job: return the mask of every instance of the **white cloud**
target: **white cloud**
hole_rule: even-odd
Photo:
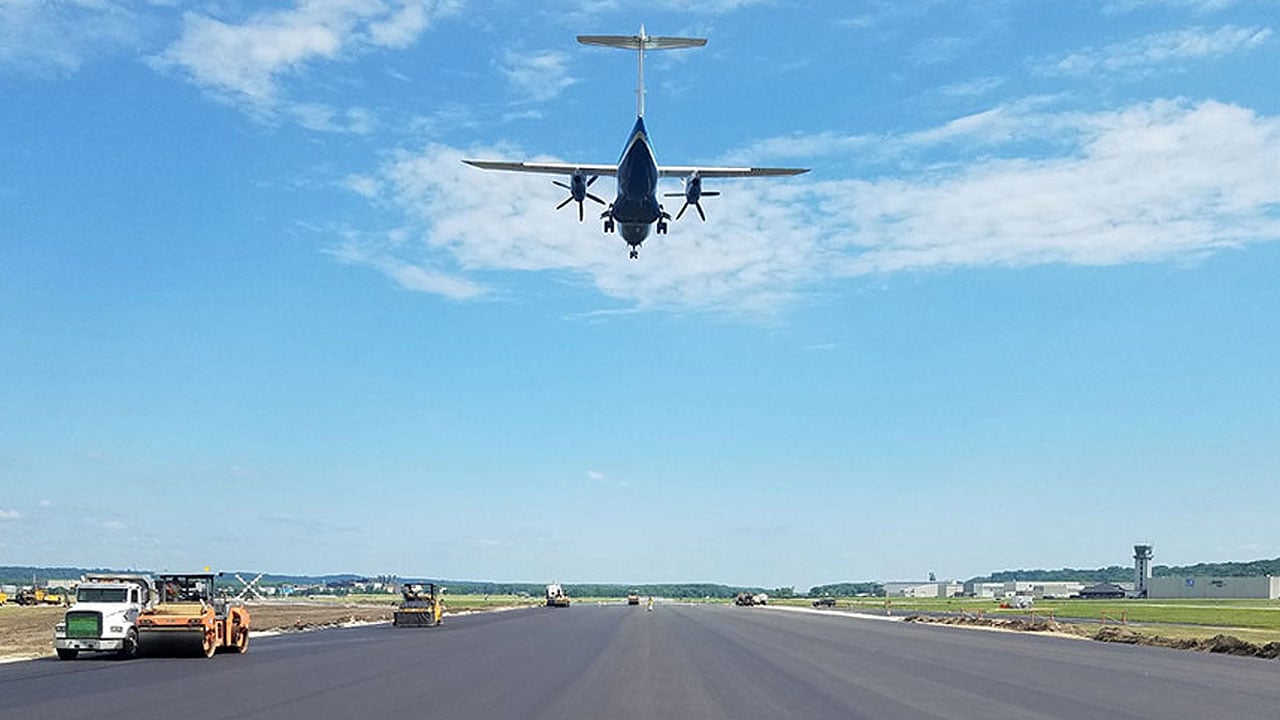
[[[1104,7],[1107,12],[1128,12],[1136,9],[1150,7],[1169,7],[1185,9],[1197,13],[1207,13],[1222,10],[1235,4],[1238,0],[1112,0]]]
[[[271,115],[283,103],[282,79],[300,74],[310,63],[341,60],[378,48],[401,48],[413,43],[435,17],[454,11],[458,4],[452,0],[297,0],[291,9],[258,11],[240,23],[229,22],[191,11],[184,13],[182,36],[153,60],[159,68],[176,68],[188,76],[191,81],[220,99],[230,101],[254,113]],[[294,112],[303,122],[309,116],[316,121],[316,108],[294,106]],[[322,117],[315,123],[323,126],[332,121]]]
[[[593,470],[588,470],[586,474],[588,478],[597,481],[604,481],[608,477],[603,473]]]
[[[1085,76],[1101,72],[1141,73],[1180,60],[1198,59],[1225,55],[1255,47],[1267,41],[1273,33],[1269,28],[1255,26],[1246,28],[1228,25],[1212,30],[1197,27],[1153,34],[1096,49],[1089,48],[1042,62],[1037,69],[1041,74],[1052,75]]]
[[[466,276],[499,271],[549,271],[588,282],[606,296],[637,309],[693,310],[766,315],[779,311],[816,282],[859,275],[960,266],[1023,266],[1048,263],[1095,265],[1196,258],[1221,249],[1280,238],[1280,120],[1219,102],[1160,101],[1099,113],[1048,113],[1033,102],[1006,106],[995,116],[980,114],[927,131],[887,139],[901,147],[973,133],[984,145],[967,160],[875,180],[806,178],[715,182],[724,195],[707,201],[708,223],[687,218],[645,244],[638,262],[626,262],[623,242],[601,234],[597,221],[579,225],[575,213],[553,212],[562,195],[546,177],[485,172],[461,164],[461,157],[520,157],[512,148],[462,150],[438,144],[397,156],[376,173],[383,189],[376,201],[398,206],[415,231],[343,258],[375,267],[406,287],[463,299],[481,294]],[[1030,136],[1052,136],[1059,151],[1047,157],[993,157],[991,150]],[[431,268],[446,265],[460,268],[443,283]],[[403,275],[419,267],[429,279],[416,283]]]
[[[9,521],[18,520],[23,517],[21,513],[16,510],[6,510],[0,509],[0,521]]]
[[[501,66],[502,72],[520,93],[536,101],[546,101],[558,96],[562,91],[578,81],[569,75],[567,69],[568,55],[557,51],[547,51],[529,54],[520,54],[508,50],[504,56]]]
[[[363,108],[355,107],[342,110],[321,103],[293,103],[287,106],[286,111],[300,125],[308,129],[327,132],[346,132],[358,134],[367,134],[373,131],[375,121],[371,113]]]
[[[76,71],[87,58],[112,52],[138,41],[138,20],[127,4],[108,0],[0,0],[0,69],[7,68],[35,74],[66,74]]]
[[[44,509],[51,508],[54,504],[51,500],[43,499],[38,502],[38,507]]]
[[[406,244],[404,232],[393,232],[380,239],[370,235],[361,236],[354,233],[345,233],[346,238],[342,244],[328,251],[342,262],[370,267],[384,274],[403,289],[440,295],[454,300],[469,300],[485,295],[488,291],[485,287],[468,279],[439,270],[428,260],[402,258]]]
[[[125,523],[115,520],[108,521],[100,522],[101,527],[108,530],[117,531],[123,530],[127,528]]]
[[[748,6],[773,3],[775,0],[652,0],[648,5],[664,9],[685,12],[709,14],[720,14],[732,12]],[[576,16],[585,15],[589,16],[614,11],[627,6],[617,0],[577,0],[576,7],[572,14]]]
[[[954,97],[974,97],[988,94],[1004,84],[1004,78],[993,76],[985,76],[965,82],[952,84],[944,86],[940,89],[943,94]]]

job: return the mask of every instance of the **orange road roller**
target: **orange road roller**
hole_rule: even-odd
[[[249,611],[238,600],[215,597],[214,587],[216,575],[209,573],[155,575],[158,602],[153,608],[140,612],[136,621],[140,654],[151,656],[176,655],[180,656],[211,657],[218,651],[245,653],[248,647],[250,626]]]

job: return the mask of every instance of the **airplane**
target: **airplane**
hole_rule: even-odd
[[[580,223],[585,219],[584,201],[589,200],[605,206],[605,201],[591,192],[590,187],[600,176],[614,176],[616,180],[616,196],[601,216],[605,234],[618,232],[630,247],[630,259],[639,258],[639,248],[653,229],[659,235],[667,234],[670,217],[658,200],[657,189],[659,178],[670,177],[683,179],[683,192],[665,193],[663,197],[684,197],[684,203],[674,219],[679,220],[690,206],[695,208],[702,221],[707,219],[700,200],[720,193],[703,189],[702,180],[709,178],[767,177],[796,175],[807,172],[807,168],[681,166],[659,166],[644,123],[645,108],[644,59],[646,51],[700,47],[706,44],[706,38],[648,36],[642,24],[638,35],[579,35],[576,40],[584,45],[599,46],[637,51],[638,60],[637,118],[617,165],[578,163],[518,162],[491,160],[463,159],[464,163],[483,169],[532,173],[567,175],[569,183],[556,180],[552,183],[569,191],[569,196],[557,206],[557,211],[574,201],[578,206]]]

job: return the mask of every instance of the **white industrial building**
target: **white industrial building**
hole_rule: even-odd
[[[883,584],[886,597],[911,597],[916,598],[935,597],[955,597],[962,594],[964,586],[956,582],[944,581],[946,582],[891,582]]]
[[[1272,576],[1229,577],[1185,576],[1183,577],[1154,577],[1147,580],[1147,597],[1165,599],[1188,598],[1211,599],[1280,599],[1280,577]]]

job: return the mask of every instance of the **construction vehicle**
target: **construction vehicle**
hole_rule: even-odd
[[[635,593],[632,593],[627,596],[627,604],[637,606],[640,604],[640,599],[639,595]]]
[[[136,622],[141,653],[148,655],[187,655],[211,657],[220,649],[241,653],[247,652],[251,619],[248,611],[239,600],[215,597],[215,573],[190,573],[186,574],[163,574],[155,576],[157,597],[156,605],[139,613]]]
[[[554,583],[546,586],[546,607],[569,607],[570,603],[570,598],[559,584]]]
[[[734,600],[734,604],[738,606],[762,606],[768,604],[768,595],[764,593],[755,594],[743,591],[738,593]]]
[[[113,652],[122,658],[131,659],[139,654],[139,645],[136,621],[140,612],[154,605],[154,585],[150,576],[133,574],[91,574],[83,576],[76,590],[75,603],[54,629],[54,646],[60,660],[75,659],[80,652]]]
[[[42,587],[28,587],[20,590],[13,599],[17,604],[26,606],[41,605],[64,605],[69,603],[69,596],[64,592],[52,591]]]
[[[404,601],[393,614],[393,627],[432,627],[442,624],[445,588],[439,588],[433,583],[413,583],[402,585],[401,592]]]

